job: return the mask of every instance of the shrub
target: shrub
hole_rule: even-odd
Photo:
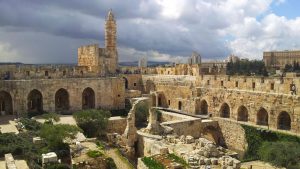
[[[64,147],[65,147],[65,143],[63,143],[63,140],[67,138],[74,138],[76,134],[80,131],[82,131],[77,127],[72,125],[62,124],[52,125],[48,124],[44,124],[41,129],[40,132],[40,137],[44,138],[46,141],[50,149],[54,150],[59,150]]]
[[[96,150],[91,150],[87,152],[87,155],[92,158],[96,158],[105,155],[101,152]]]
[[[149,108],[147,104],[143,102],[139,103],[136,107],[135,114],[135,120],[136,126],[142,127],[146,125],[147,125],[147,119],[149,115]]]
[[[261,160],[269,162],[277,166],[282,167],[286,167],[287,169],[294,168],[298,168],[296,167],[300,165],[299,158],[300,160],[300,144],[295,142],[264,142],[258,152],[259,156]]]
[[[24,126],[26,130],[35,131],[37,131],[41,129],[42,124],[36,121],[36,120],[25,118],[21,118],[20,121]]]
[[[260,159],[260,155],[259,157],[258,152],[260,148],[264,142],[275,142],[279,141],[290,142],[298,142],[296,143],[300,144],[300,137],[295,136],[282,133],[265,130],[261,130],[258,128],[250,126],[244,125],[241,126],[244,128],[247,142],[248,143],[248,147],[244,157],[243,161],[249,161],[256,160]]]
[[[52,122],[56,121],[54,122],[58,122],[60,120],[60,116],[58,114],[54,113],[46,113],[42,115],[42,118],[46,119],[46,121],[50,121],[49,122],[51,121]]]
[[[110,111],[98,110],[90,109],[92,110],[84,110],[74,113],[74,117],[76,121],[78,126],[83,130],[85,135],[88,137],[93,137],[102,136],[105,132],[107,126],[108,120],[108,119],[110,116]]]
[[[99,141],[96,141],[97,148],[101,150],[104,150],[105,146],[106,145],[102,142],[98,140]]]
[[[151,157],[143,157],[142,160],[146,166],[150,169],[164,169],[164,166],[160,163],[156,161],[156,160]]]
[[[117,167],[113,159],[109,157],[107,158],[106,159],[107,169],[117,169]]]

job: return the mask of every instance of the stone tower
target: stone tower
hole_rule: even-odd
[[[109,55],[109,59],[107,65],[110,65],[107,70],[111,73],[115,73],[118,68],[118,58],[116,37],[117,31],[117,27],[113,12],[111,9],[108,13],[106,20],[105,27],[105,46],[107,54],[108,57]]]

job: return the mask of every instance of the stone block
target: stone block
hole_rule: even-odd
[[[57,156],[55,152],[50,152],[46,154],[42,154],[42,162],[43,164],[51,162],[57,162],[58,158],[57,160]]]

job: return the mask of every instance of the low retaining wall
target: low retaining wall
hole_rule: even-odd
[[[117,117],[113,117],[109,118],[108,124],[107,127],[107,133],[114,133],[123,134],[127,124],[126,119],[126,117],[116,116]]]
[[[194,119],[187,119],[175,121],[165,122],[161,123],[162,125],[171,127],[172,128],[173,128],[174,133],[175,133],[180,136],[181,135],[190,135],[196,138],[198,138],[201,136],[202,130],[202,124],[201,119],[196,119],[196,118]]]
[[[216,121],[217,119],[220,128],[223,135],[224,140],[228,148],[237,152],[238,153],[240,158],[243,158],[244,154],[247,149],[248,146],[246,138],[245,131],[242,126],[238,123],[237,122],[226,119],[219,118],[215,118]]]

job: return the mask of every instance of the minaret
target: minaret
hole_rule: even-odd
[[[114,16],[112,12],[112,10],[111,9],[108,13],[106,20],[105,27],[105,47],[106,49],[111,51],[112,50],[116,50],[116,22],[114,18]]]
[[[106,20],[105,27],[105,43],[106,53],[108,57],[109,63],[106,64],[106,68],[109,72],[110,73],[116,73],[116,72],[118,68],[118,55],[117,51],[116,34],[117,33],[116,31],[117,27],[116,22],[111,9],[108,13]]]

